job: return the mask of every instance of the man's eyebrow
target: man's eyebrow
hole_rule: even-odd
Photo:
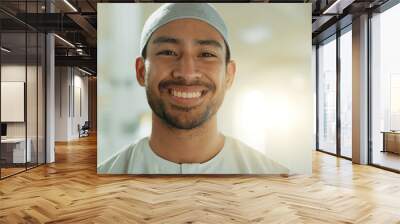
[[[151,42],[154,44],[168,43],[177,44],[180,42],[178,39],[171,37],[165,36],[161,36],[156,38]]]
[[[173,37],[165,36],[161,36],[156,38],[151,42],[154,44],[160,44],[165,43],[178,44],[182,41],[178,39]],[[222,49],[223,48],[221,44],[217,41],[212,39],[205,39],[203,40],[194,40],[195,44],[202,45],[208,45],[217,47]]]
[[[222,45],[217,41],[212,39],[207,39],[205,40],[195,40],[195,44],[196,43],[200,45],[209,45],[217,47],[222,49]]]

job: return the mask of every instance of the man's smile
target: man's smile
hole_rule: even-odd
[[[172,104],[184,106],[188,107],[192,107],[200,105],[203,101],[209,90],[207,87],[195,85],[188,85],[190,86],[182,85],[174,85],[166,88],[166,91],[162,91],[160,92],[165,92],[167,93],[170,99]]]

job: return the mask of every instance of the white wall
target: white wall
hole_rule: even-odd
[[[1,82],[26,82],[25,78],[27,72],[29,82],[33,82],[29,76],[36,75],[36,67],[32,66],[29,66],[13,64],[11,65],[1,65]],[[25,137],[25,122],[7,122],[7,137]],[[28,138],[31,131],[29,130],[36,130],[36,126],[30,122],[35,121],[36,124],[36,114],[31,113],[32,108],[26,110],[28,110],[27,118],[29,123],[28,126]],[[32,97],[36,99],[36,89],[27,88],[28,104],[32,102]],[[7,110],[7,108],[1,108],[1,110]],[[36,108],[36,104],[31,106]],[[36,80],[34,84],[36,86]],[[6,96],[1,96],[4,97]]]
[[[26,69],[25,65],[18,65],[14,64],[16,65],[2,65],[1,68],[1,80],[2,82],[7,81],[12,81],[25,82],[25,76],[26,72],[25,69]],[[7,136],[10,137],[25,137],[25,123],[23,122],[12,122],[7,124]],[[32,70],[32,66],[28,66],[27,70],[28,70],[28,74],[32,74],[29,71]],[[6,108],[1,108],[1,110],[6,110]]]
[[[24,109],[25,95],[24,97],[25,89],[25,82],[5,82],[1,81],[1,108],[5,108],[1,110],[1,122],[24,122]]]
[[[44,74],[40,65],[39,67],[28,65],[26,68],[25,64],[3,64],[1,67],[1,82],[24,82],[26,85],[26,105],[23,105],[20,112],[25,113],[26,111],[26,121],[20,122],[7,122],[7,137],[13,138],[14,137],[19,138],[27,136],[31,141],[31,148],[33,161],[36,162],[36,155],[39,154],[39,163],[44,163],[45,129],[44,103],[45,98],[44,81]],[[1,107],[2,112],[17,113],[13,108]],[[2,95],[2,98],[8,98],[7,95]],[[47,160],[50,162],[53,160]]]
[[[78,124],[83,125],[88,119],[88,78],[81,72],[75,68],[69,67],[56,67],[55,98],[55,121],[56,125],[55,132],[55,141],[67,141],[79,138],[78,128]],[[81,106],[81,114],[79,108],[80,104]]]
[[[68,71],[68,67],[56,67],[55,70],[55,127],[55,141],[65,141],[69,138],[67,136],[68,131],[67,130],[68,126],[67,125],[67,121],[66,117],[68,117],[68,98],[69,100],[68,94],[69,76],[67,75]]]
[[[88,121],[88,76],[82,77],[80,71],[77,75],[77,70],[75,70],[74,80],[73,87],[74,85],[74,90],[72,98],[74,99],[74,103],[70,102],[75,106],[72,109],[71,130],[70,134],[73,138],[77,138],[79,137],[78,128],[77,129],[78,124],[83,125],[85,121]]]

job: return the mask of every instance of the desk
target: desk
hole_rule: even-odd
[[[7,138],[5,139],[1,139],[2,150],[1,155],[6,161],[6,162],[13,163],[20,163],[31,162],[31,145],[32,143],[30,138],[26,139],[28,143],[26,149],[26,155],[25,152],[25,138]],[[24,160],[27,158],[27,161]]]
[[[400,133],[399,131],[395,132],[390,131],[388,132],[380,132],[383,133],[383,152],[390,152],[400,154]]]

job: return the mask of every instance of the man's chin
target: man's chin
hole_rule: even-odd
[[[165,119],[164,118],[165,123],[169,126],[176,129],[189,130],[191,130],[199,127],[206,121],[196,120],[183,120],[180,118],[173,118],[169,117]]]
[[[174,109],[173,113],[164,113],[164,115],[161,119],[169,126],[176,129],[189,130],[197,128],[203,125],[209,118],[209,112],[197,113],[186,112],[182,111],[185,109],[179,111],[175,110]]]

